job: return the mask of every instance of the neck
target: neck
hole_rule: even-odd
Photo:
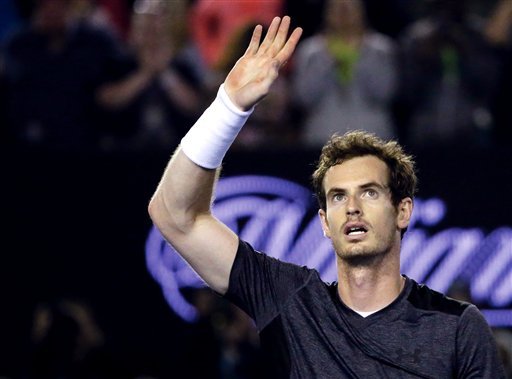
[[[333,38],[340,38],[347,43],[359,43],[364,37],[365,33],[365,29],[361,27],[362,28],[340,28],[336,29],[328,30],[326,34]]]
[[[374,257],[363,262],[360,261],[356,264],[338,258],[338,293],[341,299],[349,308],[363,312],[380,310],[394,301],[403,289],[406,280],[400,275],[399,254],[392,254],[394,256]]]

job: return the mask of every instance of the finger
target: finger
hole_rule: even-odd
[[[275,17],[272,21],[264,39],[260,46],[259,51],[264,52],[269,48],[274,40],[278,30],[281,22],[281,18],[279,17]]]
[[[258,51],[260,40],[261,40],[262,30],[263,29],[261,25],[257,25],[254,30],[248,47],[245,53],[245,55],[253,55]]]
[[[282,67],[285,63],[289,60],[295,49],[299,41],[303,31],[303,29],[299,27],[296,27],[288,39],[286,43],[276,56],[275,59],[279,62]]]
[[[290,24],[290,17],[288,16],[284,16],[280,24],[275,38],[272,44],[271,48],[274,53],[275,53],[279,52],[285,43],[288,35],[288,32]]]

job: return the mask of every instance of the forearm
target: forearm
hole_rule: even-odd
[[[98,103],[105,107],[112,109],[125,106],[127,104],[140,93],[149,84],[152,79],[152,74],[146,71],[141,69],[132,74],[127,78],[115,83],[106,84],[99,90],[98,97]]]
[[[180,78],[178,74],[169,69],[163,72],[160,76],[160,80],[170,101],[178,105],[179,108],[191,114],[197,111],[201,103],[201,98],[197,91]]]
[[[173,156],[164,172],[160,183],[150,204],[150,214],[158,226],[165,229],[173,228],[183,232],[191,227],[200,214],[209,214],[214,185],[224,156],[252,111],[243,112],[232,104],[222,86],[217,97],[196,122],[183,139],[181,144]]]

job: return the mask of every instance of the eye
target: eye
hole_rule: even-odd
[[[363,195],[367,198],[374,199],[378,198],[379,193],[375,189],[371,189],[371,188],[365,191]]]
[[[332,200],[335,202],[343,202],[345,199],[345,195],[341,193],[336,193],[332,196]]]

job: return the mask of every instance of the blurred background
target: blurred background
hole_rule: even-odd
[[[302,26],[305,32],[292,59],[283,70],[272,91],[256,109],[225,159],[223,193],[217,205],[224,218],[263,249],[273,229],[288,230],[290,218],[278,217],[283,208],[266,217],[254,210],[237,213],[221,201],[248,196],[269,202],[278,199],[294,205],[297,227],[282,246],[294,253],[305,238],[315,206],[309,193],[309,178],[323,143],[331,133],[361,128],[385,138],[397,138],[418,160],[419,188],[416,221],[405,242],[404,268],[413,279],[437,285],[454,297],[473,301],[483,312],[495,332],[507,370],[512,378],[512,105],[512,0],[271,0],[265,1],[137,0],[0,0],[0,148],[3,183],[4,240],[0,261],[0,378],[228,378],[259,378],[264,364],[253,325],[244,314],[204,287],[153,231],[146,207],[169,158],[182,137],[215,96],[219,84],[246,47],[255,24],[268,25],[275,15],[291,15],[293,26]],[[250,191],[240,192],[236,180],[251,174]],[[250,237],[250,221],[258,220],[264,233]],[[192,319],[172,301],[178,297],[193,311]],[[288,260],[311,263],[310,257],[299,253],[287,256]],[[329,264],[322,261],[320,269],[329,279]],[[320,247],[312,238],[302,246]],[[301,194],[303,200],[291,199],[290,193]]]

